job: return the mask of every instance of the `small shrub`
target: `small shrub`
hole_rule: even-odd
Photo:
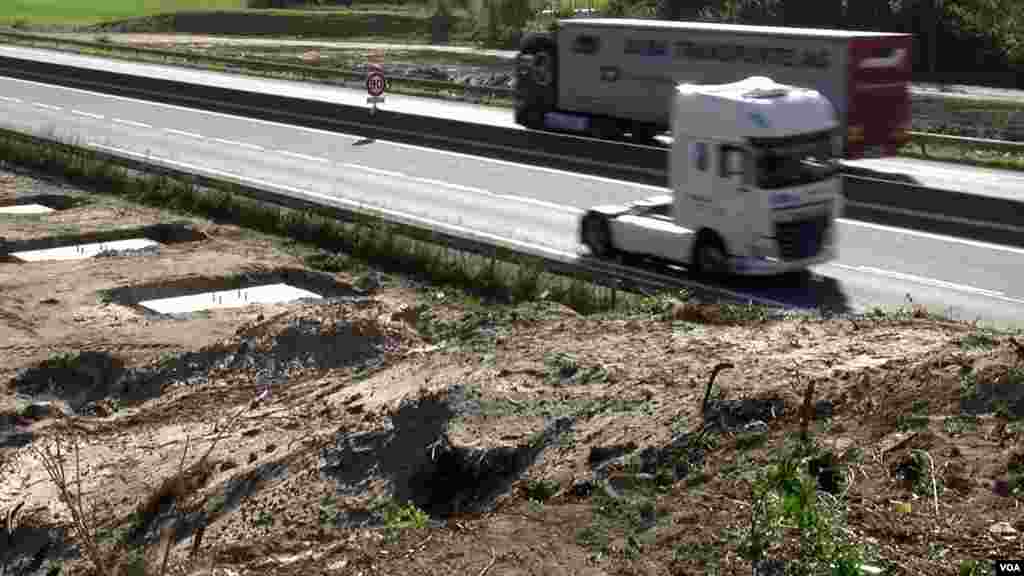
[[[970,334],[961,339],[960,344],[961,347],[969,349],[977,348],[984,349],[991,349],[998,345],[998,340],[983,332],[979,332]]]
[[[524,487],[525,496],[530,500],[541,502],[545,502],[557,494],[560,489],[560,485],[557,481],[549,480],[529,480]]]
[[[385,532],[388,539],[394,539],[400,531],[411,528],[418,529],[426,528],[429,521],[429,515],[411,502],[401,505],[393,499],[388,498],[374,504],[373,510],[383,517]]]

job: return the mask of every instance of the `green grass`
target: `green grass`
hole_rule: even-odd
[[[40,0],[6,0],[0,3],[0,24],[10,25],[22,21],[32,24],[84,24],[146,16],[162,13],[184,10],[227,9],[244,8],[246,0]]]
[[[980,150],[957,145],[929,144],[925,145],[925,150],[923,154],[919,144],[911,144],[904,147],[898,152],[900,156],[931,160],[952,162],[982,167],[1020,171],[1024,171],[1024,153],[1005,152],[988,150]]]

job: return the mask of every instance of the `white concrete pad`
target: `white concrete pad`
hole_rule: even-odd
[[[136,250],[159,245],[156,241],[144,238],[76,245],[49,249],[29,251],[14,252],[10,255],[24,261],[42,261],[86,259],[108,250]]]
[[[56,210],[40,204],[25,204],[23,205],[17,205],[0,207],[0,214],[24,215],[29,214],[42,214],[54,212]]]
[[[236,290],[228,290],[176,297],[143,301],[138,304],[157,312],[165,314],[171,314],[213,309],[242,307],[252,304],[263,304],[289,302],[305,298],[323,298],[318,294],[285,284],[280,283]]]

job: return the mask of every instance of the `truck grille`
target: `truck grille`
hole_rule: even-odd
[[[775,236],[781,258],[785,260],[799,260],[816,256],[821,249],[830,222],[826,214],[814,218],[775,224]]]

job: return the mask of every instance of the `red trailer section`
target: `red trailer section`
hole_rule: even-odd
[[[865,31],[812,29],[636,19],[583,18],[561,20],[554,31],[529,35],[522,44],[517,65],[515,121],[530,128],[582,132],[594,137],[616,139],[627,133],[642,143],[669,129],[669,112],[674,87],[680,83],[719,84],[739,81],[750,76],[767,76],[781,83],[812,88],[826,96],[836,108],[842,127],[842,155],[847,158],[894,155],[906,141],[910,125],[911,35]]]
[[[908,142],[911,118],[910,109],[909,84],[912,72],[911,51],[911,36],[894,36],[871,38],[852,38],[849,45],[849,65],[847,125],[848,129],[847,156],[851,158],[893,155]]]

